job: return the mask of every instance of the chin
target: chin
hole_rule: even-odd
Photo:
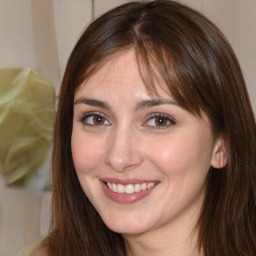
[[[149,230],[150,229],[149,225],[146,224],[141,221],[128,219],[122,220],[124,219],[109,218],[111,219],[107,220],[103,219],[103,221],[108,228],[113,231],[117,233],[124,234],[136,234],[143,233]]]

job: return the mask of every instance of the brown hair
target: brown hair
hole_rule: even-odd
[[[91,23],[82,35],[69,58],[61,89],[55,128],[53,154],[53,216],[51,233],[43,242],[52,256],[69,255],[117,256],[126,255],[124,243],[121,235],[111,231],[107,228],[81,188],[73,164],[71,152],[71,142],[74,93],[83,80],[89,77],[115,53],[131,48],[135,50],[141,74],[149,91],[154,91],[154,79],[160,76],[165,82],[176,101],[187,110],[197,115],[203,110],[210,119],[215,137],[223,137],[228,153],[228,164],[221,169],[210,168],[206,182],[206,195],[197,227],[199,233],[198,240],[198,247],[206,256],[227,255],[256,255],[256,129],[254,117],[240,67],[233,51],[223,35],[211,22],[198,12],[175,2],[161,0],[142,3],[134,2],[122,5],[108,12]]]

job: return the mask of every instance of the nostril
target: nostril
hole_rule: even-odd
[[[137,166],[139,166],[143,161],[141,153],[138,147],[136,146],[139,144],[134,143],[134,139],[131,140],[131,136],[129,135],[129,131],[125,130],[127,131],[118,132],[110,141],[108,146],[109,146],[108,150],[106,150],[105,160],[105,164],[109,166],[116,172],[121,172],[131,170]]]

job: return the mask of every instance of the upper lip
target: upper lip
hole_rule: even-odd
[[[103,182],[108,183],[106,182],[112,183],[126,185],[132,184],[145,183],[158,183],[160,182],[156,180],[136,179],[125,179],[109,178],[101,178],[100,180]]]

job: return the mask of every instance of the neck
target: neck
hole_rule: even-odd
[[[142,234],[129,236],[125,236],[125,241],[127,256],[153,256],[157,255],[170,256],[199,256],[199,253],[197,249],[197,244],[195,231],[188,235],[184,236],[184,234],[169,234],[171,233],[165,234],[161,233],[160,235],[155,234],[156,236],[146,234]],[[168,238],[168,242],[166,239],[164,238]]]
[[[175,223],[170,223],[159,228],[148,231],[144,233],[138,234],[127,234],[123,235],[124,240],[126,246],[127,256],[153,256],[157,255],[166,256],[198,256],[202,255],[198,252],[197,241],[198,233],[196,227],[195,229],[197,218],[184,220],[182,217],[178,222],[176,219]]]

